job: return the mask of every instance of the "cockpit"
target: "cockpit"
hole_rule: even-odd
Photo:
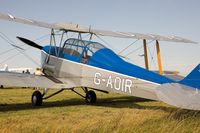
[[[46,52],[52,55],[57,56],[61,58],[67,59],[72,61],[79,62],[86,64],[87,64],[93,54],[97,51],[101,49],[107,48],[101,44],[97,42],[83,40],[71,38],[65,41],[63,47],[61,48],[57,47],[47,46],[44,49]]]
[[[74,61],[77,61],[82,63],[87,64],[87,63],[92,55],[97,51],[100,49],[106,48],[103,45],[97,42],[88,41],[76,39],[69,39],[67,40],[66,40],[61,51],[61,53],[65,55],[65,56],[70,58],[72,59],[73,57]]]

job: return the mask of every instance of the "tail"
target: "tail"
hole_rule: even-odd
[[[3,69],[4,71],[8,71],[8,66],[9,65],[5,64]]]
[[[200,64],[196,66],[191,73],[187,76],[181,81],[179,82],[182,84],[190,86],[194,88],[196,88],[200,89]]]

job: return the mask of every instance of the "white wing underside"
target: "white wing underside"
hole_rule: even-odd
[[[56,79],[52,77],[40,76],[35,75],[31,74],[26,74],[11,72],[0,72],[0,85],[2,85],[6,87],[30,87],[47,88],[71,88],[70,84],[64,84]]]
[[[60,30],[78,32],[85,33],[89,33],[101,36],[108,36],[122,38],[142,39],[151,40],[166,41],[173,42],[192,43],[198,43],[184,38],[172,35],[168,36],[164,36],[153,34],[144,34],[128,32],[113,31],[103,30],[94,29],[90,27],[86,27],[78,25],[79,24],[65,23],[54,23],[54,24],[38,21],[35,20],[18,17],[13,16],[9,14],[4,14],[0,13],[0,19],[16,22],[20,23],[25,24],[36,26],[53,29]]]

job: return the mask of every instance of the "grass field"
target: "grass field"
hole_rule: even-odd
[[[32,107],[30,99],[33,91],[32,89],[0,89],[0,132],[3,133],[10,132],[17,133],[15,132],[25,133],[40,132],[44,133],[49,132],[56,132],[60,133],[64,132],[85,133],[123,133],[123,132],[128,133],[167,133],[165,132],[174,133],[200,133],[200,111],[191,111],[178,109],[160,102],[152,101],[116,94],[108,94],[97,93],[98,99],[97,103],[93,105],[86,105],[82,98],[70,91],[65,91],[47,100],[45,100],[43,106],[39,107]],[[50,93],[56,91],[51,89]]]

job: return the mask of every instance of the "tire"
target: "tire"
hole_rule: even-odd
[[[41,95],[40,91],[35,91],[34,93],[33,91],[32,98],[32,105],[35,106],[41,106],[42,104],[42,93]]]
[[[94,91],[88,91],[86,94],[86,99],[85,97],[86,103],[95,103],[96,101],[96,95]]]

